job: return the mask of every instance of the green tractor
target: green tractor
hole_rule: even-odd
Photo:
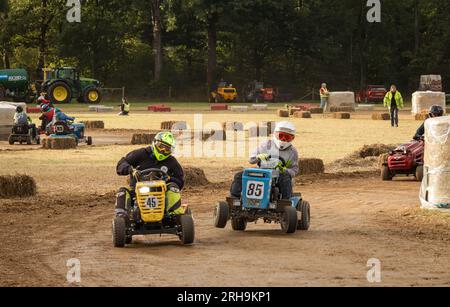
[[[100,103],[102,99],[101,92],[102,83],[98,80],[86,78],[81,78],[78,70],[70,67],[56,68],[48,73],[46,80],[42,85],[42,90],[47,93],[52,101],[56,103],[70,103],[76,97],[78,102],[83,103],[96,104]]]

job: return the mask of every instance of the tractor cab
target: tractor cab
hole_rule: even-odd
[[[78,80],[79,82],[80,76],[79,78],[79,73],[76,69],[68,67],[64,67],[66,68],[60,68],[55,70],[55,74],[57,79],[65,79]]]

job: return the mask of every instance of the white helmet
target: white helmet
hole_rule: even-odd
[[[292,146],[292,142],[295,138],[296,130],[296,128],[294,124],[290,122],[281,122],[277,124],[277,125],[274,132],[273,140],[278,149],[282,151],[286,150]]]

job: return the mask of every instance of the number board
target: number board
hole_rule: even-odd
[[[148,209],[152,210],[157,209],[159,204],[158,203],[158,199],[155,197],[151,196],[146,199],[145,205]]]
[[[246,194],[247,198],[252,199],[262,200],[264,197],[264,188],[265,186],[263,182],[253,181],[248,181],[247,185]]]

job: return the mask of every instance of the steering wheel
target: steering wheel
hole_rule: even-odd
[[[285,159],[284,159],[281,157],[276,157],[283,165],[284,166],[286,166],[286,162]],[[261,162],[263,161],[259,160],[258,163],[258,167],[261,167]],[[270,156],[268,158],[269,160],[275,157]]]
[[[154,168],[144,170],[140,171],[138,168],[135,176],[138,181],[145,180],[160,180],[167,181],[171,178],[170,177],[167,173],[167,172],[160,169]]]

